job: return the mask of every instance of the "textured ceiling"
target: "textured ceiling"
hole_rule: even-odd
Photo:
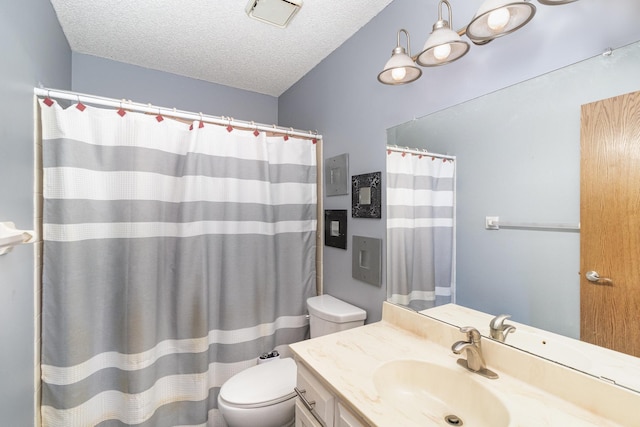
[[[95,56],[278,97],[344,42],[389,4],[393,0],[305,0],[301,9],[287,28],[283,29],[249,18],[245,12],[246,0],[190,0],[170,1],[148,0],[51,0],[72,51]]]

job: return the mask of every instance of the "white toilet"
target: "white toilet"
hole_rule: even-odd
[[[235,375],[223,384],[218,395],[218,407],[228,427],[286,427],[294,425],[294,415],[296,375],[296,365],[292,358],[283,358],[256,365]],[[313,338],[363,325],[367,313],[359,308],[326,294],[307,299],[307,305],[310,316],[310,336]]]

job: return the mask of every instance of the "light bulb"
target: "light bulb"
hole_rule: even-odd
[[[445,44],[436,46],[433,51],[433,53],[434,57],[438,60],[443,60],[449,57],[449,56],[451,52],[451,45],[448,43]]]
[[[511,17],[509,10],[504,7],[493,11],[488,15],[487,23],[490,28],[495,31],[501,31],[508,23]]]
[[[406,76],[406,68],[404,67],[398,67],[391,70],[391,76],[394,81],[399,81],[403,80]]]

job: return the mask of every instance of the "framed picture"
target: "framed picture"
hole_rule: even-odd
[[[381,286],[381,270],[382,260],[381,256],[382,250],[382,240],[377,238],[372,238],[354,235],[352,238],[352,278],[363,281],[376,286]]]
[[[352,176],[352,217],[357,218],[381,218],[381,171],[367,174]]]
[[[327,196],[346,195],[348,194],[348,155],[347,153],[327,159],[325,161],[325,188]]]
[[[347,210],[325,210],[325,245],[338,248],[345,249],[347,248]]]

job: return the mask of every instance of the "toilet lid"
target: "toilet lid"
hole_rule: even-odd
[[[220,397],[231,404],[242,405],[253,405],[280,399],[294,392],[296,384],[296,375],[297,371],[295,362],[290,358],[283,358],[251,367],[235,375],[223,384],[220,390]]]

